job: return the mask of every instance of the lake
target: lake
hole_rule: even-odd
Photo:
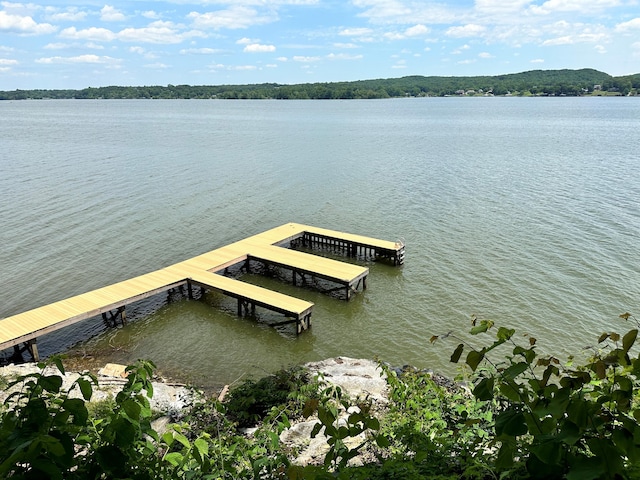
[[[449,358],[458,340],[429,343],[430,336],[452,331],[481,346],[481,340],[467,336],[471,314],[537,337],[540,349],[561,356],[580,352],[604,331],[626,332],[633,324],[617,317],[627,311],[640,316],[640,104],[638,98],[419,98],[361,101],[207,101],[185,100],[34,101],[0,102],[2,146],[0,153],[0,318],[172,264],[287,222],[297,222],[390,240],[406,240],[406,264],[399,268],[371,262],[367,290],[349,302],[254,275],[247,280],[314,302],[311,330],[297,338],[235,315],[234,303],[214,295],[207,302],[180,300],[167,303],[164,295],[128,308],[129,325],[106,331],[100,317],[37,339],[41,356],[68,350],[96,362],[152,359],[165,376],[212,386],[298,363],[336,356],[379,358],[396,365],[409,364],[454,374]]]

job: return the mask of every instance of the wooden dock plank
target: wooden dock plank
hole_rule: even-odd
[[[305,253],[274,246],[252,245],[248,256],[259,260],[264,260],[270,263],[294,269],[315,275],[344,284],[351,284],[368,275],[369,269],[361,266],[350,264]]]
[[[195,283],[221,291],[226,294],[231,296],[238,297],[255,302],[262,306],[267,306],[279,310],[283,313],[303,317],[310,313],[314,303],[309,302],[274,291],[238,280],[223,276],[218,274],[206,272],[194,272],[189,276]]]
[[[296,223],[288,223],[164,268],[37,308],[0,320],[0,350],[34,339],[38,336],[110,310],[184,284],[189,279],[195,282],[289,315],[304,317],[307,323],[313,304],[308,302],[260,287],[212,273],[221,271],[252,257],[351,286],[368,274],[367,268],[341,262],[283,248],[275,245],[287,246],[290,241],[301,237],[305,232],[326,237],[388,250],[398,250],[400,244]]]
[[[299,225],[304,231],[312,234],[316,234],[331,238],[339,239],[354,243],[361,245],[366,245],[387,250],[396,250],[400,246],[398,242],[388,241],[360,235],[347,233],[333,230],[310,226],[303,225]]]

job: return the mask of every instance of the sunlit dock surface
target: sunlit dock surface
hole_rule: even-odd
[[[294,223],[289,223],[159,270],[46,305],[0,320],[0,351],[12,347],[18,352],[27,349],[34,359],[38,361],[37,338],[48,333],[98,315],[126,323],[125,306],[132,303],[175,288],[188,288],[189,298],[193,298],[193,287],[220,292],[238,300],[238,316],[255,314],[256,306],[284,315],[284,320],[271,325],[294,323],[298,334],[309,328],[313,303],[232,278],[223,276],[229,269],[240,264],[245,271],[250,272],[252,261],[289,270],[293,284],[306,284],[306,277],[316,277],[337,285],[336,290],[344,290],[344,299],[349,300],[354,292],[365,289],[368,268],[282,247],[305,248],[330,247],[353,257],[386,259],[396,265],[404,263],[404,243],[387,241]]]

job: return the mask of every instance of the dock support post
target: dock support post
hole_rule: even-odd
[[[25,344],[35,363],[39,361],[39,356],[37,346],[37,339],[35,338],[26,342],[25,343]]]
[[[187,280],[187,281],[188,298],[193,301],[193,293],[192,284],[190,280]]]
[[[302,333],[304,331],[309,329],[311,324],[310,323],[310,314],[306,314],[303,318],[297,318],[296,321],[296,327],[297,333],[298,335]]]

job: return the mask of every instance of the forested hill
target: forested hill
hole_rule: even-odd
[[[537,70],[505,75],[468,77],[410,76],[399,78],[345,82],[286,85],[271,83],[247,85],[192,86],[188,85],[148,86],[114,86],[73,90],[21,90],[0,92],[0,100],[37,99],[208,99],[216,98],[223,99],[359,99],[415,96],[510,95],[534,96],[559,95],[574,96],[599,94],[622,95],[636,95],[640,93],[640,74],[617,77],[592,69],[575,70]]]

